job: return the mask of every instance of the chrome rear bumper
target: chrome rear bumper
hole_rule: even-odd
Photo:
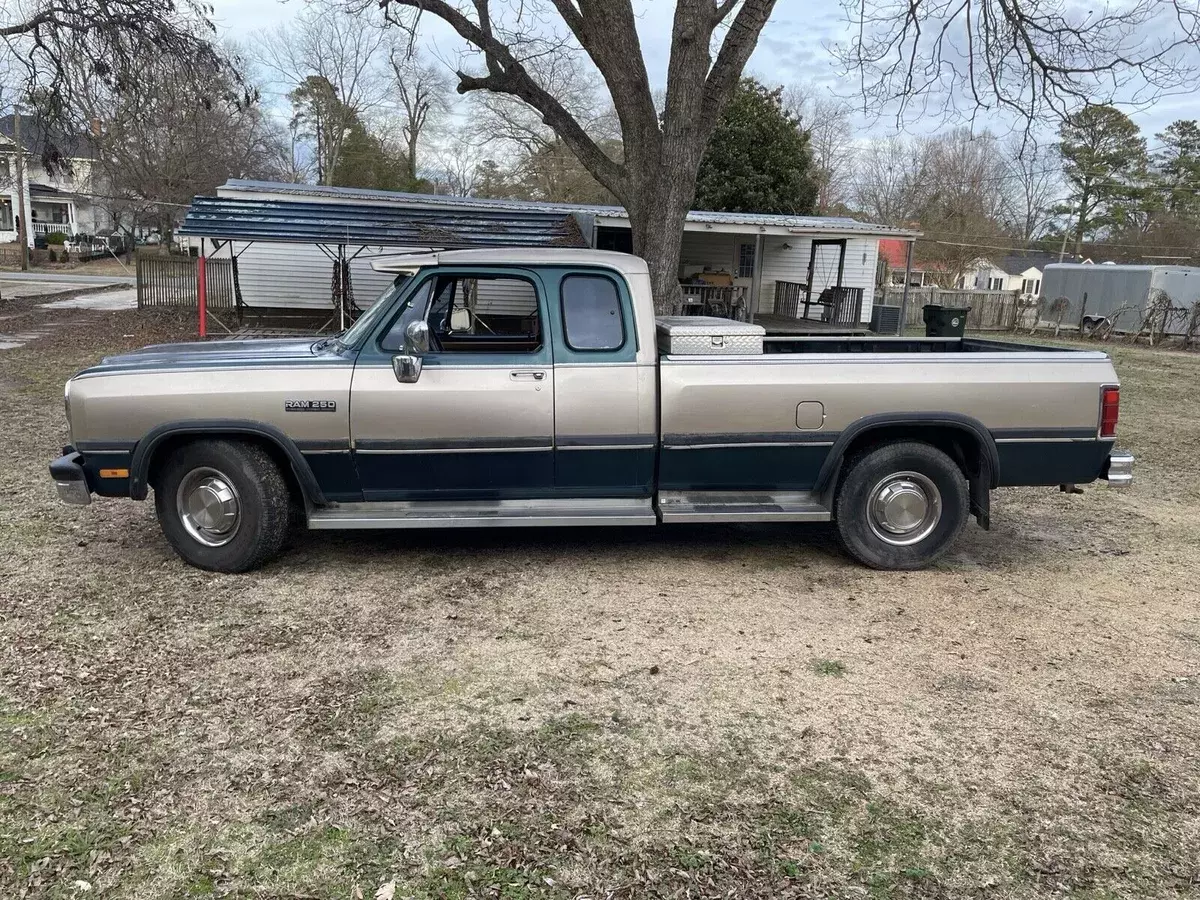
[[[1126,486],[1132,483],[1133,477],[1134,456],[1127,451],[1115,450],[1110,453],[1101,477],[1108,481],[1112,486]]]

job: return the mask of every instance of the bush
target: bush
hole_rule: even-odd
[[[52,232],[46,235],[46,241],[49,246],[62,246],[66,241],[68,236],[64,233],[60,232]]]

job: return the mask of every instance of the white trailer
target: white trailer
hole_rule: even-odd
[[[1200,302],[1200,268],[1168,265],[1050,264],[1044,270],[1042,295],[1046,306],[1064,296],[1069,304],[1060,321],[1065,325],[1092,327],[1114,316],[1116,331],[1136,329],[1145,318],[1147,307],[1164,294],[1174,309],[1185,310]],[[1190,317],[1181,313],[1167,318],[1166,332],[1172,334],[1184,334]],[[1057,320],[1059,316],[1056,309],[1051,318]]]

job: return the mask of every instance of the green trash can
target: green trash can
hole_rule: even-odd
[[[967,317],[970,308],[950,308],[937,305],[928,304],[923,307],[923,319],[926,326],[926,337],[964,337]]]

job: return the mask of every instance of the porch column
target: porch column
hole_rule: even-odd
[[[906,254],[905,273],[902,297],[899,318],[898,316],[897,335],[902,335],[906,324],[906,320],[910,279],[913,249],[915,241],[910,240],[907,245]]]
[[[756,236],[753,274],[750,301],[748,305],[748,321],[753,323],[759,310],[762,282],[763,252],[763,236],[761,230]]]

